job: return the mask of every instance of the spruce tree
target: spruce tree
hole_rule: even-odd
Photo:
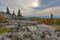
[[[53,17],[53,14],[51,12],[51,25],[56,25],[56,21]]]
[[[54,16],[51,12],[51,23],[52,25],[56,25],[56,19],[52,16]]]
[[[18,10],[18,16],[22,17],[20,10]]]
[[[5,13],[10,14],[9,8],[7,6],[7,12]]]
[[[51,12],[51,20],[53,20],[53,14]]]
[[[12,15],[15,15],[15,12],[13,11]]]
[[[53,14],[51,12],[51,25],[53,25]]]

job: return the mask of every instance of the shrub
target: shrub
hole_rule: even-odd
[[[3,22],[5,22],[5,19],[3,15],[1,13],[0,16],[0,23]]]

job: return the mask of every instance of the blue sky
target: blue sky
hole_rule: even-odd
[[[20,9],[23,16],[47,16],[48,15],[49,17],[50,13],[52,13],[56,16],[60,16],[60,0],[0,0],[0,11],[6,11],[6,7],[9,7],[11,14],[13,10],[14,10],[17,15],[17,11]],[[33,1],[34,2],[36,3],[34,4],[32,5]],[[35,8],[36,5],[35,4],[38,4],[37,8],[36,6]],[[34,5],[35,5],[35,6],[34,7]]]
[[[42,5],[35,9],[40,10],[44,10],[44,9],[53,7],[60,6],[60,0],[41,0],[41,1],[40,5]]]

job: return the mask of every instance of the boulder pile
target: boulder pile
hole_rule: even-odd
[[[12,36],[11,40],[59,40],[60,38],[60,32],[55,30],[56,29],[50,26],[44,25],[38,25],[36,26],[23,26],[17,29],[18,28],[13,29],[14,31],[13,31],[11,36]],[[15,29],[16,29],[17,30],[15,30]]]

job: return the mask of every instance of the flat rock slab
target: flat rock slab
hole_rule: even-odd
[[[37,27],[35,26],[27,26],[27,28],[31,31],[37,30]]]

